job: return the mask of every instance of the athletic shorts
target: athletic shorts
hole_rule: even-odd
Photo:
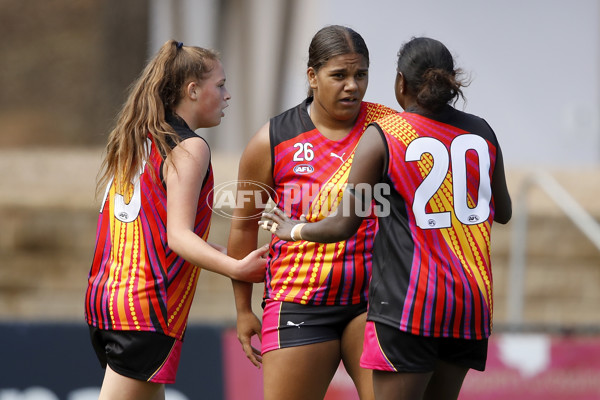
[[[123,376],[143,381],[170,384],[175,382],[181,351],[182,342],[174,338],[160,333],[143,331],[129,331],[105,330],[90,326],[90,335],[93,347],[103,369],[108,364],[112,370]]]
[[[393,327],[377,322],[367,321],[363,350],[360,362],[361,367],[369,369],[387,371],[420,373],[434,371],[436,360],[442,360],[449,363],[477,370],[484,371],[487,357],[488,340],[471,340],[465,339],[428,337],[410,334]]]
[[[318,343],[334,340],[340,340],[347,325],[356,317],[366,312],[368,304],[364,303],[355,305],[339,306],[319,306],[303,305],[295,303],[267,300],[264,305],[262,328],[262,354],[272,350]]]

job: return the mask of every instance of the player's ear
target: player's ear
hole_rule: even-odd
[[[307,76],[309,85],[314,91],[317,87],[317,74],[314,68],[313,67],[309,67],[307,70]]]
[[[403,94],[405,90],[405,83],[404,74],[403,76],[402,72],[397,72],[396,82],[397,90],[401,93]]]
[[[191,81],[186,87],[186,95],[192,99],[192,100],[196,100],[198,98],[199,88],[197,84],[198,83]]]

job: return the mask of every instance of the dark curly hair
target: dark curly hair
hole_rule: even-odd
[[[425,37],[414,37],[409,41],[403,44],[398,53],[397,70],[403,74],[408,89],[416,98],[417,105],[430,112],[435,112],[445,105],[452,101],[456,102],[459,97],[465,100],[461,87],[468,87],[468,82],[462,79],[463,70],[455,68],[454,60],[451,53],[444,44],[437,40]]]

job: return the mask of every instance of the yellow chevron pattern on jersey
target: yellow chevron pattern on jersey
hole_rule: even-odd
[[[282,287],[275,296],[274,300],[281,300],[280,296],[284,294],[290,282],[295,278],[304,281],[310,272],[309,285],[302,295],[301,304],[306,304],[319,277],[318,284],[322,285],[327,278],[333,265],[330,261],[341,254],[345,245],[345,241],[337,243],[325,244],[321,243],[315,244],[310,254],[305,250],[308,250],[305,242],[291,243],[290,250],[297,248],[297,252],[293,262],[293,266],[285,279]],[[332,212],[336,210],[342,197],[348,178],[352,161],[354,156],[355,147],[351,154],[332,176],[328,181],[323,184],[309,208],[309,212],[305,219],[310,222],[315,222],[325,218]],[[309,264],[304,269],[300,264],[308,254],[310,260],[314,255],[314,261],[310,270],[308,270]],[[290,291],[289,296],[296,297],[300,291],[300,285]],[[285,258],[291,257],[291,251]],[[282,278],[281,274],[275,278]]]
[[[309,213],[306,217],[308,222],[315,222],[325,218],[330,214],[336,210],[343,196],[343,193],[346,186],[356,148],[356,146],[347,159],[324,185],[320,189],[315,199],[311,204],[309,208]],[[324,254],[335,253],[337,248],[337,254],[330,258],[337,258],[342,252],[345,245],[345,240],[336,244],[318,244],[316,248],[316,255],[309,282],[309,286],[301,298],[305,301],[309,298],[316,280],[317,276],[320,276],[319,284],[322,285],[327,278],[333,265],[332,263],[323,263],[323,258]],[[318,274],[321,269],[322,273]]]
[[[455,213],[451,211],[452,221],[452,227],[439,229],[450,249],[460,261],[466,272],[475,279],[481,292],[486,294],[485,298],[491,313],[493,302],[491,281],[487,271],[490,264],[489,253],[479,251],[480,248],[489,248],[490,242],[489,231],[491,227],[488,222],[475,225],[464,225],[457,220]],[[406,147],[419,136],[409,122],[400,116],[395,115],[378,121],[378,125],[388,133],[403,143]],[[452,176],[449,170],[446,177],[438,192],[432,198],[429,203],[433,213],[454,210],[452,191]],[[421,175],[424,179],[430,172],[433,166],[433,160],[430,154],[424,154],[418,164]],[[474,208],[474,202],[470,196],[468,202],[469,206]],[[477,265],[477,270],[469,269],[470,265]]]
[[[126,315],[126,308],[130,310],[131,319],[136,330],[141,330],[138,318],[135,311],[133,293],[136,280],[141,283],[146,282],[139,264],[144,259],[145,249],[144,243],[140,241],[141,223],[139,219],[129,223],[122,222],[115,218],[110,218],[110,229],[113,237],[118,237],[118,245],[111,248],[110,260],[117,260],[113,264],[117,266],[111,271],[110,278],[112,282],[109,289],[109,316],[113,326],[121,324],[126,325],[127,321],[117,320],[116,315]],[[112,185],[109,194],[111,199],[117,194],[116,185]],[[112,200],[109,204],[109,214],[114,216],[114,204]],[[130,187],[130,191],[125,202],[128,204],[133,193],[133,187]],[[119,293],[127,293],[127,296],[120,296]]]
[[[280,207],[285,210],[286,186],[299,185],[304,191],[301,205],[292,204],[290,217],[297,219],[304,213],[308,221],[317,221],[326,217],[338,207],[346,186],[354,151],[366,127],[380,117],[392,114],[396,111],[378,104],[363,102],[356,122],[347,136],[340,141],[332,141],[321,134],[310,122],[305,102],[271,120],[275,189],[281,202]],[[272,237],[271,246],[274,257],[270,258],[265,287],[266,299],[316,305],[355,304],[366,300],[371,268],[372,246],[377,224],[375,218],[367,218],[363,223],[356,234],[347,240],[338,243],[322,244],[303,241],[295,242],[284,242]],[[314,146],[317,158],[303,161],[314,169],[314,174],[297,174],[293,167],[297,162],[294,151],[288,150],[298,143],[309,143]],[[340,162],[331,162],[330,151],[343,155]]]

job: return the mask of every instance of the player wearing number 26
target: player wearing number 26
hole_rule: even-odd
[[[507,223],[511,216],[511,200],[507,189],[501,151],[496,135],[484,119],[455,109],[449,104],[462,96],[461,70],[455,69],[453,57],[443,43],[429,38],[413,38],[399,50],[395,87],[396,97],[404,112],[381,118],[367,128],[358,146],[348,180],[349,187],[363,183],[389,185],[390,214],[379,218],[379,230],[375,239],[372,278],[369,290],[369,307],[361,367],[372,369],[375,394],[378,400],[396,398],[425,399],[456,399],[469,368],[485,369],[488,338],[491,332],[493,303],[490,246],[492,222]],[[294,226],[294,238],[319,242],[341,241],[360,225],[360,216],[339,214],[320,221],[299,226],[279,209],[265,216],[276,223],[275,234],[289,241]],[[342,202],[350,202],[349,210],[356,210],[355,204],[365,200],[347,189]]]
[[[378,221],[368,205],[368,213],[360,227],[341,242],[322,244],[300,241],[290,243],[271,236],[264,296],[264,306],[261,320],[254,314],[251,301],[252,285],[234,282],[238,337],[248,358],[258,366],[262,360],[264,399],[311,400],[323,399],[341,361],[355,384],[360,400],[373,400],[371,372],[360,368],[359,361],[366,316],[368,289],[372,264],[372,247]],[[316,32],[309,46],[306,74],[309,87],[308,97],[299,104],[272,118],[258,130],[247,146],[240,161],[238,180],[242,182],[254,181],[273,190],[272,201],[295,218],[317,221],[334,212],[341,212],[338,205],[343,193],[357,145],[367,126],[373,121],[397,111],[380,104],[363,101],[369,81],[369,51],[361,35],[349,27],[329,24]],[[242,257],[256,247],[260,216],[267,198],[260,205],[247,202],[236,210],[232,222],[228,248],[231,255]],[[252,347],[251,338],[256,335],[261,339],[261,349]],[[249,186],[238,184],[238,195]]]

